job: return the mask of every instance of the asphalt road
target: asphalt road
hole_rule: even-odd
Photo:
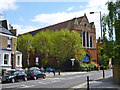
[[[60,88],[68,88],[66,89],[70,88],[74,87],[74,86],[82,84],[86,82],[87,76],[89,76],[90,80],[94,80],[98,78],[103,77],[103,71],[92,71],[90,72],[82,73],[66,74],[58,76],[46,77],[46,79],[29,80],[27,82],[23,81],[18,82],[14,83],[7,83],[1,84],[3,89],[4,90],[4,89],[13,90],[25,89],[30,88],[28,89],[32,88],[30,89],[37,88],[44,88],[42,89],[49,88],[57,88],[55,89]],[[105,72],[105,76],[111,76],[112,74],[112,70],[106,70]]]

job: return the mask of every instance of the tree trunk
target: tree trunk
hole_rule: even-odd
[[[29,66],[29,52],[27,52],[27,69]]]

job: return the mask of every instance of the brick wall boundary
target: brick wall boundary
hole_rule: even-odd
[[[113,65],[113,79],[116,84],[120,85],[120,65]]]

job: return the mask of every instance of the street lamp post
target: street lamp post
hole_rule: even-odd
[[[90,14],[99,13],[100,13],[100,23],[101,35],[101,39],[103,39],[102,34],[102,29],[101,16],[101,11],[99,12],[90,12]],[[105,78],[104,65],[104,59],[103,62],[103,78]],[[103,53],[103,50],[102,51]]]
[[[102,38],[102,28],[101,17],[101,11],[99,12],[90,12],[90,14],[99,13],[100,13],[100,23],[101,35],[101,40]]]
[[[58,71],[59,76],[60,74],[60,68],[59,61],[57,59]]]

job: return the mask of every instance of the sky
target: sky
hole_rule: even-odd
[[[96,36],[97,38],[100,37],[101,30],[100,29],[100,10],[102,15],[103,15],[108,13],[107,8],[107,6],[105,5],[108,0],[0,0],[0,14],[3,16],[0,16],[0,19],[7,19],[9,22],[13,27],[13,28],[18,30],[18,34],[22,34],[31,31],[47,26],[51,25],[68,20],[73,19],[73,18],[83,16],[86,12],[86,14],[88,18],[89,22],[93,22],[95,23],[96,31]],[[89,13],[92,12],[97,12],[93,14],[91,14]]]

